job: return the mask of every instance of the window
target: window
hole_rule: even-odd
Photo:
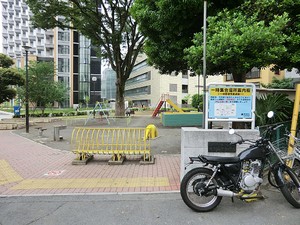
[[[146,86],[138,88],[127,90],[125,92],[125,96],[143,95],[147,94],[151,94],[151,91],[150,86]]]
[[[126,85],[134,84],[137,83],[149,80],[151,79],[151,73],[150,71],[145,73],[144,73],[133,78],[131,78],[126,81]]]
[[[177,92],[177,84],[169,84],[169,91],[172,92]]]
[[[60,31],[58,33],[58,40],[63,41],[69,41],[70,39],[69,33],[68,32],[64,32]]]
[[[246,79],[251,79],[260,78],[260,70],[258,68],[254,67],[253,67],[250,72],[249,71],[246,75]]]
[[[58,45],[58,53],[61,54],[69,54],[70,53],[69,46],[67,45]]]
[[[188,85],[182,85],[182,93],[188,93]]]
[[[58,72],[69,72],[69,59],[65,58],[58,58]]]
[[[101,72],[101,59],[93,59],[92,57],[91,62],[91,74],[100,74]]]
[[[141,69],[147,66],[147,62],[146,61],[146,60],[139,63],[134,66],[132,72],[133,72],[137,70]]]

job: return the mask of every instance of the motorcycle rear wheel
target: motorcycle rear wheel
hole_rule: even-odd
[[[284,180],[284,184],[282,185],[281,185],[280,189],[282,193],[288,202],[296,208],[300,208],[300,187],[297,187],[297,186],[294,180],[295,178],[293,178],[289,175],[289,173],[284,170],[282,176]],[[296,180],[297,178],[296,176]]]
[[[180,190],[181,196],[186,205],[195,211],[200,212],[207,212],[212,210],[218,206],[222,200],[222,196],[216,196],[212,194],[201,195],[202,192],[200,187],[204,187],[207,184],[213,173],[210,169],[202,168],[195,168],[187,173],[183,178],[181,182]],[[215,179],[212,179],[212,183],[217,187],[217,183]],[[200,194],[195,192],[199,191]]]

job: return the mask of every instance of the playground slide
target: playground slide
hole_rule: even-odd
[[[167,102],[177,111],[183,113],[184,111],[173,102],[169,99],[167,99],[166,102]]]

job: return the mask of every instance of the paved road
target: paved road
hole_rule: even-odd
[[[292,208],[278,191],[265,191],[264,194],[268,196],[267,200],[247,203],[237,200],[232,203],[230,198],[224,198],[220,205],[214,211],[207,213],[197,213],[189,209],[182,201],[179,193],[157,194],[90,195],[64,196],[22,197],[18,197],[0,198],[0,224],[3,225],[53,225],[61,224],[68,225],[81,225],[85,224],[94,225],[130,225],[134,224],[153,225],[180,225],[184,224],[195,225],[254,225],[298,225],[300,220],[300,215],[299,210]]]

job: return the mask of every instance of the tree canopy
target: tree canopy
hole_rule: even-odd
[[[274,15],[283,16],[281,15],[288,14],[288,21],[285,26],[282,32],[286,35],[286,38],[284,44],[287,50],[283,57],[279,58],[273,62],[278,68],[283,69],[290,69],[295,68],[300,69],[300,25],[299,21],[300,15],[300,1],[298,0],[295,1],[291,0],[249,0],[243,5],[242,9],[244,13],[250,16],[252,12],[257,12],[258,16],[258,20],[264,20],[267,27]]]
[[[254,67],[262,68],[268,66],[276,60],[280,59],[286,53],[287,49],[284,45],[287,36],[281,32],[289,20],[287,13],[280,16],[274,16],[272,21],[266,26],[264,21],[258,21],[258,16],[255,12],[251,16],[246,15],[239,11],[229,11],[225,10],[214,17],[208,17],[207,42],[207,53],[206,58],[207,62],[208,74],[228,73],[233,75],[234,81],[239,82],[245,82],[247,73]],[[198,69],[203,55],[202,33],[197,33],[193,41],[193,46],[186,50],[186,58],[193,69]]]
[[[53,105],[55,101],[60,103],[65,100],[67,90],[64,84],[58,81],[54,81],[54,64],[51,62],[30,62],[28,70],[28,76],[29,80],[28,85],[28,89],[29,101],[36,104],[36,106],[41,108],[43,114],[47,105]],[[25,95],[25,91],[24,87],[18,89],[18,94],[21,101]]]
[[[16,90],[11,86],[14,85],[24,85],[25,80],[17,69],[13,68],[10,68],[14,63],[12,59],[4,54],[0,54],[0,104],[4,102],[8,101],[12,99],[16,96]]]
[[[116,108],[116,115],[120,116],[125,114],[124,93],[125,83],[131,72],[137,57],[144,43],[144,38],[138,30],[137,24],[130,14],[130,9],[134,0],[92,0],[80,1],[76,0],[58,1],[47,0],[43,1],[27,0],[27,3],[34,14],[32,18],[34,26],[46,29],[57,27],[76,29],[82,34],[91,39],[92,43],[101,50],[101,57],[106,58],[117,75]]]
[[[149,64],[154,66],[159,69],[162,73],[170,73],[173,71],[187,70],[187,62],[184,58],[184,49],[189,47],[193,44],[192,40],[196,32],[201,32],[203,23],[203,0],[135,0],[132,10],[134,18],[136,19],[143,35],[147,37],[144,48],[144,51],[147,55]],[[215,15],[216,13],[224,8],[233,8],[241,4],[244,0],[230,0],[226,1],[214,0],[210,0],[208,3],[208,15]]]
[[[208,56],[207,65],[208,72],[214,73],[223,72],[233,72],[234,79],[237,81],[244,81],[246,73],[250,71],[253,66],[258,67],[262,67],[272,64],[281,69],[300,68],[300,27],[299,23],[300,9],[300,1],[286,0],[244,0],[242,1],[208,1],[207,58]],[[203,41],[201,36],[203,23],[203,1],[184,0],[136,0],[134,7],[134,16],[137,20],[143,34],[147,37],[145,51],[149,59],[149,62],[164,72],[168,72],[177,71],[188,68],[186,59],[195,71],[202,67],[202,53],[201,46]],[[241,69],[238,71],[232,67],[237,63]]]

